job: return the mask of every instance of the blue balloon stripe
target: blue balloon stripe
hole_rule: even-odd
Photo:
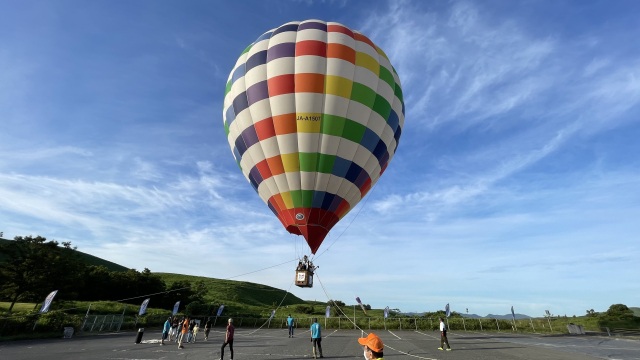
[[[393,132],[395,133],[395,132],[399,126],[399,118],[396,112],[392,109],[387,120],[387,122]]]
[[[245,74],[249,72],[252,69],[258,66],[265,64],[267,59],[267,50],[263,50],[258,52],[257,52],[250,57],[245,63]]]
[[[309,21],[308,21],[301,23],[298,27],[298,31],[306,30],[309,29],[313,29],[322,30],[326,32],[327,30],[327,24],[323,22]]]
[[[357,164],[353,162],[351,162],[348,170],[344,178],[352,183],[355,183],[357,178],[360,174],[360,173],[363,169]]]
[[[267,52],[267,57],[266,61],[269,62],[273,60],[285,57],[295,57],[295,43],[291,42],[283,43],[275,45],[269,48]]]
[[[360,145],[364,147],[372,153],[374,152],[375,148],[380,140],[381,140],[379,136],[373,131],[369,128],[366,128],[363,136],[360,142]]]
[[[248,108],[248,102],[246,94],[246,92],[242,92],[242,93],[235,97],[233,101],[233,106],[235,114],[238,114],[244,110]]]
[[[272,37],[278,34],[290,31],[296,32],[298,28],[299,24],[295,23],[293,24],[286,24],[282,26],[281,26],[274,30],[271,36]]]
[[[268,98],[269,96],[267,80],[264,80],[253,85],[247,89],[247,101],[249,106],[255,103]]]

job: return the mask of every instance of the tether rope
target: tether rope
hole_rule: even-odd
[[[351,318],[347,316],[339,306],[331,298],[327,292],[326,289],[321,280],[316,274],[317,281],[319,282],[325,295],[329,301],[333,302],[334,306],[338,309],[340,313],[344,316],[353,324],[355,328],[368,335],[368,332],[359,327]],[[438,360],[433,358],[423,357],[411,354],[394,348],[384,343],[384,349],[390,349],[404,355],[420,359],[429,360]]]
[[[248,336],[253,334],[264,327],[266,324],[271,322],[272,318],[271,315],[260,327],[253,331],[243,336]],[[291,288],[292,285],[293,287],[293,283],[291,283],[289,288],[286,292],[284,296],[278,305],[275,310],[277,313],[277,311],[281,306],[284,301],[284,300],[289,293]]]

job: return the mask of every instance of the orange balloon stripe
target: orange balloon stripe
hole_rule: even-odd
[[[258,170],[263,179],[267,179],[273,176],[273,174],[269,166],[267,159],[261,161],[256,164],[256,167]]]
[[[293,93],[295,88],[294,74],[286,74],[283,75],[272,77],[267,80],[269,96],[271,97],[279,95]]]
[[[376,47],[371,40],[367,37],[359,33],[355,33],[354,36],[354,38],[358,41],[364,42],[368,44],[373,48],[376,49]]]
[[[307,40],[303,41],[296,42],[295,53],[295,57],[300,56],[311,55],[315,56],[326,57],[327,49],[327,45],[325,42],[314,40]]]
[[[349,36],[353,38],[354,34],[351,30],[346,27],[339,25],[335,24],[331,24],[327,26],[327,31],[330,32],[337,32],[342,33]]]
[[[286,114],[275,116],[273,116],[273,122],[276,135],[279,135],[295,133],[297,132],[296,115],[295,113],[291,114]]]
[[[282,160],[280,156],[275,156],[265,160],[267,163],[269,169],[272,176],[277,176],[275,175],[283,174],[285,171]]]
[[[352,47],[336,43],[329,43],[327,49],[327,58],[338,58],[349,62],[355,64],[356,55],[356,51]]]
[[[282,198],[281,194],[277,193],[279,194],[275,194],[271,197],[270,201],[272,201],[276,204],[276,208],[280,209],[280,211],[281,213],[285,211],[286,209],[286,207],[283,199]]]
[[[324,74],[308,73],[302,73],[300,74],[295,74],[295,92],[298,93],[302,92],[313,93],[324,93],[324,80],[325,76]]]
[[[276,135],[276,131],[274,125],[273,119],[270,117],[255,123],[254,127],[259,140],[260,141],[270,138]]]

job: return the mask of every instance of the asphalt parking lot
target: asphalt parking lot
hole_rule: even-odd
[[[385,344],[384,359],[421,359],[436,360],[445,359],[480,360],[499,359],[530,360],[547,359],[568,360],[603,359],[640,360],[640,340],[601,336],[533,335],[487,332],[449,332],[449,341],[454,351],[439,351],[439,332],[375,330]],[[160,330],[145,331],[140,344],[135,343],[137,333],[133,332],[80,336],[69,339],[52,339],[4,342],[0,344],[0,359],[14,360],[41,359],[81,359],[85,360],[104,359],[122,360],[187,359],[219,359],[224,332],[217,329],[212,330],[209,341],[204,341],[201,333],[197,342],[184,345],[184,349],[179,349],[175,341],[160,346]],[[312,353],[308,330],[297,331],[294,338],[289,338],[286,329],[249,329],[237,328],[234,346],[234,360],[251,359],[311,359]],[[356,341],[363,334],[358,330],[343,330],[323,329],[323,354],[326,359],[362,358],[362,349]],[[231,359],[228,346],[225,350],[225,359]]]

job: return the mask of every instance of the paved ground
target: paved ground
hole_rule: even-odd
[[[453,351],[439,351],[439,333],[419,331],[381,331],[376,331],[385,344],[385,359],[412,359],[443,360],[453,359],[470,360],[534,360],[542,359],[575,360],[603,359],[640,360],[640,340],[598,336],[541,336],[504,333],[464,332],[450,332],[449,338]],[[52,359],[85,360],[108,359],[112,360],[201,359],[218,359],[224,333],[220,331],[212,332],[209,341],[205,342],[201,337],[196,343],[186,344],[184,349],[179,349],[175,343],[159,346],[160,331],[145,331],[141,344],[135,344],[136,332],[90,336],[75,336],[71,339],[30,340],[0,343],[0,360]],[[238,328],[236,332],[234,359],[238,360],[249,359],[312,359],[308,331],[297,331],[295,338],[288,338],[286,329],[257,330]],[[328,359],[362,359],[362,348],[356,343],[362,332],[355,330],[325,330],[323,332],[323,356]],[[230,359],[228,346],[225,352],[225,359]]]

